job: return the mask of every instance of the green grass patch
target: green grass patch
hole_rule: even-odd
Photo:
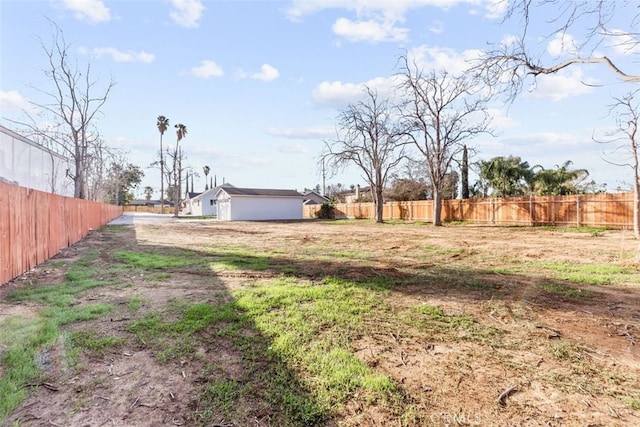
[[[613,264],[581,264],[562,262],[545,262],[536,264],[543,268],[556,272],[557,278],[577,283],[582,283],[596,285],[606,285],[616,283],[621,281],[627,279],[636,272],[631,268]]]
[[[199,415],[206,424],[214,414],[231,416],[247,393],[278,408],[280,425],[321,425],[335,408],[343,405],[356,393],[380,404],[402,401],[403,393],[391,378],[371,368],[353,353],[352,340],[365,328],[364,319],[376,319],[376,308],[385,307],[382,298],[388,285],[375,280],[360,284],[329,277],[316,285],[291,278],[283,278],[266,282],[234,292],[235,300],[218,305],[203,303],[173,306],[178,311],[176,320],[166,321],[167,316],[163,313],[150,314],[131,323],[128,330],[136,335],[141,343],[156,351],[158,361],[162,363],[178,363],[182,360],[197,357],[196,346],[207,345],[212,336],[230,340],[242,355],[241,360],[247,366],[242,378],[216,380],[205,389],[199,400]]]
[[[99,318],[110,312],[114,308],[107,304],[77,305],[76,296],[90,289],[110,285],[110,281],[94,279],[98,272],[93,264],[98,255],[93,250],[70,266],[64,282],[54,285],[43,285],[33,284],[23,289],[13,291],[7,298],[12,301],[29,301],[38,303],[43,306],[38,316],[33,319],[23,319],[19,317],[11,317],[4,320],[0,325],[0,360],[3,370],[3,375],[0,380],[0,425],[12,411],[26,396],[26,384],[43,374],[37,362],[37,355],[45,351],[55,343],[60,335],[60,328],[66,324]]]
[[[144,301],[142,298],[138,297],[132,297],[128,300],[127,304],[127,308],[128,308],[130,312],[134,313],[138,311],[141,307]]]
[[[265,255],[258,255],[253,252],[240,249],[233,249],[235,250],[218,251],[212,254],[210,258],[210,268],[214,270],[245,270],[262,271],[269,268],[269,257]]]
[[[552,283],[541,286],[543,290],[548,293],[565,297],[578,299],[583,298],[592,298],[598,295],[598,293],[593,291],[575,288],[559,284]]]
[[[92,330],[80,330],[72,333],[69,339],[69,343],[74,347],[86,350],[96,355],[103,355],[109,350],[115,349],[121,347],[125,342],[124,338],[111,337],[105,337],[101,336],[96,332]]]
[[[364,319],[373,316],[374,309],[384,304],[377,293],[348,281],[328,277],[319,285],[300,284],[293,280],[281,279],[257,288],[238,292],[236,304],[250,317],[261,334],[270,340],[269,352],[286,361],[294,362],[310,374],[308,386],[319,405],[328,411],[332,406],[342,404],[351,393],[357,392],[371,395],[375,399],[386,399],[389,393],[396,393],[397,387],[391,379],[371,369],[352,353],[350,343],[351,335],[361,327]]]
[[[640,399],[628,396],[623,399],[623,400],[626,406],[631,409],[636,410],[640,410]]]
[[[595,237],[599,237],[606,231],[611,229],[604,227],[591,227],[587,226],[583,227],[566,227],[552,226],[536,226],[534,230],[541,230],[557,232],[574,233],[579,233],[590,234]]]
[[[242,391],[242,385],[232,380],[216,380],[207,386],[200,396],[200,404],[205,406],[209,410],[200,414],[205,420],[211,419],[212,407],[218,412],[227,417],[232,417],[236,399],[238,399]]]
[[[561,340],[556,342],[550,346],[549,350],[553,357],[561,361],[565,361],[570,363],[574,363],[579,361],[583,359],[583,351],[581,347],[577,344],[573,342],[566,340]]]
[[[3,368],[3,374],[0,379],[0,426],[11,412],[17,407],[27,395],[28,391],[25,386],[29,382],[39,378],[42,374],[41,370],[36,361],[39,353],[46,350],[57,339],[59,332],[54,322],[43,318],[25,319],[21,317],[14,316],[6,319],[0,323],[0,362]]]
[[[448,314],[441,308],[427,304],[423,304],[416,306],[401,318],[405,323],[414,328],[421,333],[431,337],[437,337],[449,339],[454,341],[461,340],[482,342],[496,346],[499,345],[499,340],[503,333],[500,329],[484,326],[476,322],[471,316],[463,315],[452,315]]]
[[[176,251],[170,254],[130,251],[116,253],[115,257],[130,266],[147,270],[158,270],[193,267],[204,268],[208,267],[208,261],[196,252],[190,251]]]
[[[425,258],[450,257],[455,255],[459,255],[465,252],[465,249],[457,248],[446,247],[427,245],[422,245],[419,249],[423,252],[422,257]]]
[[[131,231],[132,227],[128,225],[105,225],[104,228],[105,229],[111,232],[120,233]]]

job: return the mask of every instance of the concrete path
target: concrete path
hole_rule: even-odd
[[[167,214],[158,214],[139,212],[126,212],[119,217],[115,219],[108,223],[108,225],[124,225],[145,224],[176,221],[176,218],[171,215]]]

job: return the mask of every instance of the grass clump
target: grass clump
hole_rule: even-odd
[[[26,384],[42,375],[41,367],[37,363],[38,355],[44,352],[59,339],[61,326],[71,323],[98,318],[108,313],[114,308],[107,304],[77,305],[76,296],[90,289],[110,285],[109,281],[96,279],[97,272],[93,264],[97,257],[97,252],[91,251],[71,266],[63,282],[55,285],[41,286],[36,285],[13,291],[7,298],[12,301],[29,301],[41,304],[43,307],[34,319],[24,319],[20,317],[9,317],[0,324],[0,348],[4,348],[0,355],[3,373],[0,382],[0,424],[8,415],[26,396]]]
[[[165,270],[169,269],[193,267],[206,268],[207,264],[206,260],[195,252],[191,251],[177,251],[167,254],[133,251],[127,251],[123,252],[118,252],[115,257],[130,266],[147,270]]]
[[[471,316],[463,315],[452,315],[448,314],[441,308],[427,304],[422,304],[415,307],[402,317],[402,320],[409,326],[416,329],[419,333],[431,336],[446,337],[446,339],[484,342],[494,345],[499,344],[495,341],[502,335],[502,331],[494,327],[481,325],[475,321]]]
[[[619,282],[635,272],[629,268],[613,264],[579,264],[563,262],[547,262],[545,263],[540,263],[540,266],[549,270],[554,271],[559,279],[565,280],[576,283],[580,283],[596,285],[607,285]]]
[[[565,361],[570,363],[574,363],[579,361],[583,359],[583,351],[581,347],[577,344],[573,342],[566,340],[560,340],[552,345],[549,350],[554,358],[560,361]]]
[[[90,330],[80,330],[72,333],[69,339],[70,344],[74,347],[81,349],[87,350],[96,355],[104,355],[108,350],[121,347],[125,342],[124,338],[110,337],[100,337],[97,332]]]
[[[18,406],[27,395],[26,384],[40,377],[42,373],[36,361],[38,354],[43,351],[58,338],[58,329],[52,321],[41,318],[27,319],[13,315],[0,323],[0,362],[4,371],[0,379],[0,425],[17,405]]]
[[[592,291],[583,289],[579,289],[555,283],[551,283],[549,284],[543,285],[542,289],[546,292],[551,294],[558,295],[563,297],[580,299],[585,298],[592,298],[599,293]]]

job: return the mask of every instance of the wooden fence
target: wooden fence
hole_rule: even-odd
[[[501,198],[442,200],[442,222],[464,221],[474,223],[496,225],[521,225],[538,226],[542,225],[607,227],[621,229],[633,229],[633,193],[610,194],[555,196],[540,196]],[[433,200],[421,200],[417,201],[389,202],[384,204],[384,220],[398,219],[429,222],[433,220]],[[375,219],[374,203],[343,203],[335,205],[337,218]],[[321,205],[305,205],[303,214],[305,218],[314,218]]]
[[[86,236],[91,229],[96,229],[122,214],[122,207],[56,195],[0,182],[0,286],[8,281],[58,253],[61,249],[69,246]]]
[[[150,213],[161,214],[162,212],[160,206],[144,206],[132,205],[124,206],[124,212],[139,212]],[[164,205],[164,214],[174,214],[174,206]]]

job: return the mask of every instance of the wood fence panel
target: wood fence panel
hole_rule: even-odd
[[[85,237],[91,229],[96,229],[122,214],[122,207],[55,195],[0,182],[0,285],[25,272],[58,253],[61,249],[74,243]]]
[[[12,264],[10,256],[10,246],[11,242],[9,237],[10,229],[9,231],[10,212],[8,208],[13,201],[11,196],[13,195],[0,186],[0,283],[4,282],[3,278],[10,277],[10,269]]]
[[[442,222],[459,221],[497,225],[542,225],[607,227],[622,229],[633,228],[633,194],[629,193],[609,194],[556,196],[531,196],[503,198],[470,199],[462,200],[458,199],[442,201]],[[400,219],[429,222],[433,220],[433,200],[428,200],[401,202],[387,202],[383,211],[385,220]],[[340,203],[335,206],[337,218],[368,219],[375,218],[374,203]],[[304,206],[304,218],[314,218],[319,205]]]

